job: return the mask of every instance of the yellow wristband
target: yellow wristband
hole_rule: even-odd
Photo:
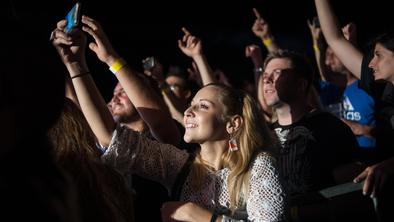
[[[319,51],[319,48],[317,44],[313,44],[313,48],[315,51]]]
[[[273,39],[271,38],[266,38],[264,39],[263,40],[263,44],[266,46],[268,46],[272,44],[273,43]]]
[[[109,67],[111,68],[109,68],[112,73],[115,74],[122,68],[127,64],[126,61],[121,58],[119,59],[118,59]]]
[[[299,207],[295,206],[290,208],[290,212],[291,220],[295,222],[299,221],[299,215],[298,208]]]

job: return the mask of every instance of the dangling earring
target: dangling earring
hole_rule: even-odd
[[[239,148],[235,139],[234,138],[230,138],[229,142],[228,140],[229,148],[230,152],[233,152],[238,150]]]

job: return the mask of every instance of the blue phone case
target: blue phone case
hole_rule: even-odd
[[[66,16],[67,24],[65,30],[68,34],[70,32],[72,28],[76,27],[79,23],[80,17],[80,8],[81,4],[80,3],[76,3],[72,9],[69,12]]]

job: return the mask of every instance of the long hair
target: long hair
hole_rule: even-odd
[[[95,146],[95,139],[93,134],[85,118],[82,113],[76,105],[70,100],[66,99],[62,114],[57,123],[53,126],[49,132],[49,135],[53,144],[55,150],[53,152],[56,161],[61,163],[67,159],[67,161],[70,155],[81,160],[92,159],[98,159],[100,155],[99,150]]]
[[[82,217],[84,221],[100,221],[104,222],[113,220],[120,221],[128,221],[133,220],[132,196],[126,187],[125,181],[120,174],[110,167],[98,161],[100,153],[95,146],[95,139],[84,116],[77,106],[71,100],[66,99],[64,108],[60,118],[48,133],[48,135],[53,145],[52,155],[59,167],[68,173],[75,183],[78,195]]]
[[[244,204],[249,190],[250,169],[250,165],[259,153],[263,153],[266,155],[274,155],[274,137],[268,128],[262,110],[255,99],[244,91],[236,90],[224,85],[215,83],[206,86],[219,88],[218,98],[219,102],[224,105],[224,109],[222,117],[224,121],[228,121],[233,115],[240,115],[243,119],[243,123],[238,131],[231,137],[236,140],[239,148],[238,151],[224,153],[222,157],[222,165],[230,169],[230,173],[227,181],[230,199],[230,209],[233,211]],[[200,166],[202,166],[202,161],[197,154],[196,163]],[[198,176],[202,176],[201,167]],[[197,167],[193,169],[199,170]]]

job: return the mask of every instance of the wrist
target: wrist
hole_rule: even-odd
[[[119,70],[123,69],[127,64],[127,62],[123,59],[119,57],[111,63],[109,63],[109,67],[110,71],[114,74],[117,74]]]
[[[319,46],[317,43],[313,43],[313,49],[316,51],[320,51]]]
[[[202,61],[204,59],[204,55],[201,53],[202,54],[198,54],[192,55],[192,59],[195,61]]]
[[[116,54],[112,55],[111,55],[107,57],[104,61],[104,63],[105,63],[109,66],[110,66],[115,62],[120,59],[122,58],[118,55]]]
[[[86,62],[74,62],[66,64],[66,67],[71,77],[72,76],[77,75],[81,73],[89,72],[89,70],[87,66]]]
[[[269,35],[262,37],[263,44],[267,47],[271,45],[272,45],[272,44],[274,40],[273,36]]]

